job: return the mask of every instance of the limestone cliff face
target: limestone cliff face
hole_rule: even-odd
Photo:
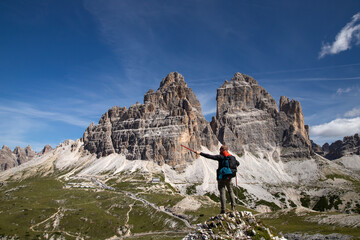
[[[277,126],[276,131],[280,137],[281,134],[283,136],[278,139],[282,147],[282,151],[281,153],[282,157],[308,157],[313,153],[312,149],[312,145],[309,136],[309,126],[304,124],[304,117],[302,111],[301,106],[299,102],[295,100],[290,101],[287,97],[283,96],[280,99],[279,107],[280,109],[279,114],[276,118]]]
[[[273,130],[276,125],[275,119],[271,116],[277,112],[276,102],[265,89],[258,85],[256,80],[244,74],[236,73],[229,83],[227,80],[217,91],[217,111],[216,118],[213,118],[211,124],[213,130],[221,143],[228,145],[233,152],[239,153],[243,152],[245,146],[250,151],[256,152],[259,149],[271,149],[271,147],[276,145],[276,136]]]
[[[31,148],[31,146],[28,146],[24,149],[20,147],[16,147],[13,152],[9,147],[8,147],[4,145],[2,149],[0,151],[0,171],[3,171],[17,166],[34,158],[36,154]]]
[[[269,150],[275,147],[280,146],[282,150],[280,155],[285,158],[302,157],[309,157],[311,154],[311,143],[310,143],[308,126],[304,125],[304,119],[300,103],[294,100],[290,101],[287,97],[281,97],[280,102],[280,110],[278,111],[276,102],[268,92],[263,87],[259,86],[256,80],[244,74],[236,73],[229,83],[227,80],[217,91],[217,111],[216,118],[213,118],[211,124],[213,131],[221,143],[228,145],[235,152],[240,153],[245,149],[254,152],[261,150]]]
[[[209,124],[202,115],[200,103],[194,93],[186,84],[182,75],[176,72],[170,74],[161,81],[158,91],[150,90],[144,95],[144,104],[137,103],[128,109],[125,107],[113,107],[101,117],[98,125],[91,124],[85,132],[83,137],[85,149],[97,154],[99,157],[108,155],[112,153],[121,153],[125,155],[127,159],[136,159],[153,160],[161,165],[165,163],[175,167],[183,167],[187,161],[192,161],[195,157],[188,151],[182,148],[181,143],[199,151],[201,146],[205,146],[212,150],[217,146],[218,142],[211,129]]]

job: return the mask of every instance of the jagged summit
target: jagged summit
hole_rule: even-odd
[[[170,110],[173,115],[183,114],[178,112],[181,108],[185,109],[187,112],[192,111],[193,106],[198,112],[201,112],[201,105],[193,91],[189,88],[184,80],[184,78],[181,74],[176,72],[173,72],[169,74],[161,81],[160,86],[156,92],[151,89],[145,94],[144,99],[144,103],[145,105],[149,104],[149,108],[153,109],[156,105],[165,110]]]
[[[13,151],[8,147],[9,146],[3,145],[2,149],[0,151],[0,171],[3,171],[13,167],[15,167],[24,163],[32,159],[36,156],[36,154],[32,149],[30,145],[28,146],[24,149],[18,146],[17,145]]]
[[[164,78],[163,79],[160,84],[160,88],[158,89],[163,89],[169,87],[171,84],[182,85],[186,87],[188,86],[184,80],[184,79],[183,75],[177,72],[171,72]]]
[[[342,140],[338,140],[332,143],[333,144],[325,143],[322,147],[312,142],[313,148],[315,152],[330,160],[333,160],[341,158],[345,156],[360,155],[360,138],[359,133],[357,133],[353,135],[355,136],[345,136]]]
[[[83,139],[85,148],[99,157],[109,155],[113,153],[120,153],[125,155],[127,159],[133,160],[137,159],[152,160],[161,165],[165,163],[179,168],[184,167],[187,161],[193,161],[194,157],[187,151],[181,148],[181,144],[186,144],[192,148],[200,150],[202,145],[212,149],[219,144],[209,125],[202,114],[200,103],[194,93],[186,84],[182,75],[176,72],[170,74],[162,80],[159,88],[156,92],[150,89],[144,96],[144,104],[137,103],[129,108],[113,107],[101,117],[98,125],[91,124],[84,134]]]
[[[230,80],[233,82],[247,83],[251,85],[258,85],[258,83],[255,79],[248,75],[242,73],[236,72],[238,73],[235,73],[233,78]]]
[[[223,85],[217,90],[217,117],[225,113],[230,113],[239,111],[255,109],[259,109],[264,110],[271,109],[271,111],[277,111],[277,106],[276,102],[272,97],[263,87],[259,86],[256,80],[249,76],[245,74],[240,73],[236,73],[229,83],[229,81],[225,81]]]
[[[211,123],[212,128],[221,143],[229,145],[231,149],[236,152],[241,153],[247,150],[254,152],[263,150],[267,151],[280,147],[281,151],[280,155],[284,157],[310,157],[311,151],[311,146],[308,126],[304,125],[304,119],[300,104],[299,102],[294,100],[290,101],[287,97],[281,97],[279,110],[278,112],[277,104],[273,97],[251,77],[240,73],[236,73],[230,82],[226,81],[217,91],[217,112]],[[278,159],[279,153],[274,151],[274,157]]]
[[[2,150],[9,151],[11,152],[11,150],[8,146],[4,145],[3,144]]]

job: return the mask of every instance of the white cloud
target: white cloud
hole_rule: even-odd
[[[319,58],[321,58],[329,54],[336,54],[343,51],[347,50],[351,48],[353,44],[359,45],[360,43],[360,12],[359,12],[352,17],[352,21],[346,24],[337,35],[334,42],[332,44],[328,43],[323,44],[322,48],[319,54]]]
[[[356,133],[360,132],[360,117],[355,117],[357,118],[349,118],[351,119],[343,118],[339,118],[332,121],[328,123],[326,123],[310,127],[310,131],[311,135],[316,137],[333,138],[337,138],[341,137],[354,135]]]
[[[353,88],[349,88],[343,89],[344,88],[339,88],[336,93],[337,95],[341,95],[345,93],[349,93],[352,89]]]
[[[89,125],[89,121],[83,120],[75,116],[68,114],[63,113],[55,112],[44,111],[36,109],[31,106],[27,104],[21,104],[16,107],[10,107],[0,106],[0,112],[5,113],[11,114],[15,114],[19,116],[23,115],[24,116],[41,119],[51,120],[52,121],[58,121],[63,122],[68,124],[82,127],[86,127]]]
[[[344,114],[345,117],[355,117],[360,116],[360,108],[353,108],[353,109],[349,111]]]

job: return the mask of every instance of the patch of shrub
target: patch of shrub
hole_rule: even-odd
[[[197,190],[196,192],[196,186],[198,185],[192,185],[186,188],[186,193],[187,195],[191,195],[196,194]]]
[[[271,210],[274,211],[282,209],[279,206],[272,202],[269,202],[264,200],[260,200],[256,202],[256,206],[261,205],[265,205],[269,207],[270,207]]]
[[[213,193],[206,193],[205,195],[207,196],[212,200],[216,202],[220,202],[220,198]]]
[[[310,196],[304,193],[300,194],[304,196],[301,198],[300,197],[301,205],[304,207],[309,208],[310,206],[310,200],[311,202]]]
[[[291,207],[297,207],[297,206],[292,200],[288,200],[289,203]]]
[[[318,201],[313,208],[313,210],[320,211],[324,211],[330,209],[331,209],[329,205],[328,198],[327,200],[326,196],[322,196]]]

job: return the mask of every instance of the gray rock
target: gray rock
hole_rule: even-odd
[[[344,235],[336,233],[331,234],[327,235],[318,234],[310,235],[306,234],[308,233],[288,233],[284,235],[285,238],[289,240],[349,240],[353,239],[353,237],[348,235]]]
[[[174,71],[161,81],[158,91],[150,90],[144,95],[144,104],[136,103],[129,108],[116,106],[112,108],[101,117],[98,125],[92,124],[88,127],[83,136],[84,145],[87,150],[93,153],[96,153],[98,157],[106,156],[113,153],[121,153],[125,155],[127,159],[133,160],[138,159],[149,160],[153,160],[161,165],[165,163],[180,169],[185,166],[187,161],[191,161],[196,157],[190,152],[182,148],[181,144],[186,145],[196,150],[200,150],[201,146],[205,146],[212,150],[217,146],[218,141],[213,133],[209,124],[202,115],[200,103],[194,93],[186,84],[182,75]]]
[[[229,83],[227,80],[217,91],[217,111],[216,118],[213,118],[211,124],[213,130],[220,142],[229,146],[232,151],[241,154],[246,149],[252,152],[260,150],[269,150],[279,146],[282,148],[281,157],[287,158],[308,157],[311,155],[311,143],[309,137],[309,129],[307,125],[304,125],[304,119],[301,107],[299,102],[282,96],[280,100],[280,112],[277,108],[276,102],[268,92],[263,87],[259,86],[256,80],[244,74],[236,73]]]
[[[311,140],[311,142],[312,150],[316,153],[322,156],[324,155],[324,152],[322,147]]]
[[[41,152],[41,154],[45,154],[51,151],[52,149],[53,148],[49,145],[48,145],[44,146],[44,147]]]
[[[13,154],[9,147],[8,147],[4,145],[2,149],[0,151],[0,171],[3,171],[16,166],[18,165],[15,154]]]
[[[31,146],[27,146],[25,149],[21,149],[23,148],[17,146],[14,150],[13,153],[10,148],[4,145],[2,149],[0,151],[0,171],[4,171],[22,164],[34,158],[36,154],[31,148]]]
[[[334,160],[340,158],[344,156],[355,155],[360,155],[360,141],[359,134],[356,133],[354,136],[347,136],[343,138],[343,141],[340,140],[336,141],[330,145],[326,143],[327,144],[324,144],[322,148],[324,153],[323,152],[323,156],[330,160]]]
[[[264,232],[268,232],[270,239],[283,239],[285,238],[278,237],[260,222],[259,223],[252,214],[248,212],[244,214],[241,212],[232,212],[230,213],[226,213],[212,217],[208,220],[205,224],[197,225],[196,232],[190,233],[183,238],[183,240],[204,239],[263,239],[262,234]],[[213,231],[214,228],[217,231]]]

